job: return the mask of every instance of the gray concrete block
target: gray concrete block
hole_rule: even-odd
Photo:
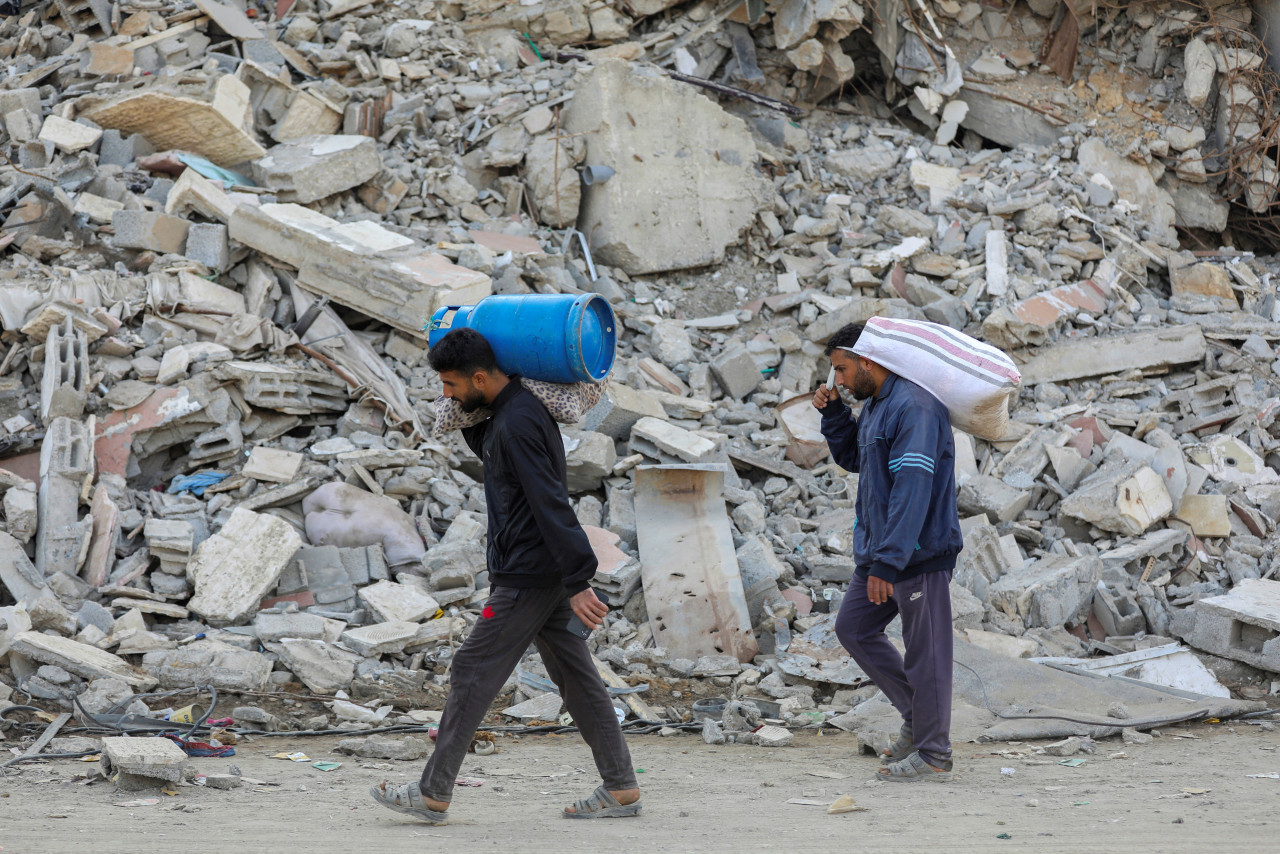
[[[149,779],[151,786],[157,786],[162,782],[176,783],[182,781],[188,757],[177,744],[169,739],[157,737],[108,737],[102,739],[102,757],[105,771],[110,777],[116,773]],[[128,785],[121,788],[133,788]]]
[[[740,400],[754,391],[762,381],[762,377],[759,366],[744,346],[740,344],[732,344],[711,362],[711,372],[728,397]]]
[[[38,88],[26,88],[4,91],[0,89],[0,115],[19,109],[23,109],[33,112],[38,115],[41,113],[41,101]]]
[[[376,142],[372,138],[356,135],[318,135],[300,138],[274,147],[253,165],[254,178],[260,184],[276,191],[279,201],[305,204],[363,184],[378,174],[382,167]]]
[[[1200,600],[1189,610],[1194,616],[1193,629],[1183,632],[1184,639],[1197,649],[1273,672],[1280,672],[1280,582],[1254,579],[1243,581],[1225,595]]]
[[[993,477],[986,475],[980,475],[969,478],[959,490],[958,499],[959,508],[963,513],[974,515],[985,513],[999,521],[1010,521],[1018,517],[1029,505],[1031,498],[1030,491],[1016,489]]]
[[[211,270],[226,271],[230,265],[230,250],[227,226],[219,224],[192,223],[188,232],[185,254],[188,258],[200,262]]]
[[[184,253],[189,227],[187,220],[157,212],[120,210],[113,213],[112,224],[115,231],[115,245],[120,248],[145,249],[168,254],[180,254]]]
[[[610,383],[598,404],[585,415],[581,424],[582,429],[604,434],[614,439],[626,439],[635,423],[646,416],[667,420],[667,414],[661,403],[653,396],[618,383]]]
[[[144,194],[145,198],[151,199],[163,206],[167,202],[169,194],[175,185],[174,180],[166,178],[156,178]]]
[[[154,153],[154,149],[141,134],[127,135],[116,129],[106,129],[99,146],[99,164],[104,165],[116,165],[126,169],[135,163],[138,157]]]
[[[585,431],[574,431],[566,436],[571,444],[576,442],[576,446],[566,456],[567,475],[569,492],[574,493],[597,490],[604,479],[610,476],[617,461],[616,451],[613,439],[601,433]]]

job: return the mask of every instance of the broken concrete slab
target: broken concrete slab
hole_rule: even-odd
[[[705,459],[715,450],[715,443],[706,438],[662,420],[650,417],[645,417],[636,422],[632,429],[632,434],[651,443],[663,452],[670,454],[686,462],[695,463]]]
[[[711,370],[717,381],[724,390],[727,396],[739,400],[752,393],[760,384],[762,380],[760,366],[744,346],[739,344],[727,347],[711,362]]]
[[[420,738],[411,736],[400,739],[377,735],[367,737],[344,739],[340,741],[334,749],[339,753],[365,758],[401,761],[416,761],[429,754],[432,749],[431,742],[425,738]]]
[[[254,448],[242,469],[242,474],[257,480],[278,483],[287,483],[294,480],[303,461],[303,455],[299,453],[273,448],[259,446]]]
[[[1203,360],[1207,345],[1203,333],[1197,326],[1170,327],[1154,331],[1102,337],[1064,343],[1045,348],[1020,368],[1024,385],[1032,385],[1043,382],[1060,382],[1140,369],[1154,369]]]
[[[219,165],[230,168],[260,158],[266,154],[266,150],[232,118],[210,103],[185,96],[147,89],[126,95],[89,111],[86,117],[102,127],[144,136],[153,146],[189,151],[206,157]]]
[[[1174,202],[1168,192],[1158,186],[1146,166],[1127,159],[1109,149],[1100,139],[1090,138],[1080,145],[1077,155],[1080,170],[1086,177],[1096,173],[1104,174],[1111,185],[1122,198],[1139,207],[1146,218],[1159,232],[1166,233],[1171,230],[1175,219]]]
[[[416,623],[427,617],[433,616],[441,609],[437,600],[424,590],[410,585],[384,580],[359,590],[359,596],[372,613],[384,622],[409,622]]]
[[[115,231],[115,245],[124,248],[150,250],[166,254],[184,254],[190,224],[185,220],[163,213],[151,211],[118,210],[112,214],[112,225]]]
[[[211,685],[221,691],[258,691],[265,687],[273,667],[272,661],[268,656],[215,640],[206,638],[178,648],[147,652],[143,657],[143,668],[154,677],[153,682],[166,689],[197,687]]]
[[[0,586],[4,587],[17,603],[37,599],[47,594],[48,590],[43,575],[29,560],[21,543],[6,531],[0,531]]]
[[[351,684],[358,658],[335,647],[323,640],[313,639],[286,638],[281,640],[278,647],[281,660],[296,677],[313,692],[330,696],[340,690],[344,690]]]
[[[766,196],[766,185],[755,172],[757,150],[745,123],[693,89],[656,72],[619,60],[605,60],[589,73],[577,88],[564,120],[566,132],[585,135],[587,163],[609,167],[615,173],[608,181],[585,188],[578,228],[590,236],[594,258],[633,275],[704,266],[722,261],[726,247],[735,242],[750,225]]]
[[[1089,522],[1104,530],[1134,536],[1144,533],[1148,528],[1167,517],[1173,510],[1172,500],[1162,478],[1148,466],[1140,462],[1116,461],[1103,466],[1099,471],[1084,479],[1073,494],[1062,502],[1061,511],[1066,515]]]
[[[427,339],[423,320],[445,305],[472,304],[490,293],[492,284],[488,275],[460,267],[441,254],[423,250],[411,240],[367,221],[343,224],[301,206],[289,204],[270,204],[259,207],[239,205],[229,221],[230,238],[299,268],[298,279],[308,289],[381,320],[417,338]]]
[[[403,652],[408,645],[415,640],[421,627],[417,622],[394,620],[346,630],[341,637],[343,644],[360,655],[367,657]]]
[[[301,538],[295,529],[282,519],[237,507],[221,531],[199,544],[187,567],[187,574],[196,589],[188,607],[214,625],[230,625],[246,621],[275,584],[281,573],[301,545]]]
[[[314,135],[300,138],[275,146],[253,164],[254,179],[261,185],[272,189],[280,202],[305,204],[317,201],[367,182],[381,172],[382,164],[375,141],[366,136],[352,135]]]
[[[666,420],[667,414],[661,402],[651,394],[639,391],[620,383],[610,383],[605,389],[598,404],[587,412],[580,425],[583,430],[601,433],[616,440],[627,439],[634,424],[642,418],[649,417]]]
[[[157,680],[145,670],[132,666],[119,657],[103,650],[66,638],[29,631],[16,635],[11,642],[11,650],[39,662],[58,666],[70,673],[86,679],[117,679],[138,690],[148,690],[157,684]]]
[[[52,143],[58,150],[71,154],[90,148],[102,137],[102,129],[76,122],[51,114],[45,118],[38,137],[39,141]]]
[[[1090,611],[1095,590],[1102,573],[1102,562],[1096,557],[1073,558],[1061,556],[1054,556],[1041,559],[1025,567],[1012,570],[992,584],[990,590],[990,606],[1021,622],[1028,628],[1043,627],[1050,628],[1083,621]]]

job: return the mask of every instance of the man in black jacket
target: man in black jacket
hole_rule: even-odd
[[[445,820],[456,777],[478,725],[531,643],[535,643],[551,679],[557,686],[576,725],[591,749],[604,785],[563,812],[570,818],[628,817],[640,814],[640,795],[630,757],[614,708],[584,639],[567,628],[574,615],[591,630],[599,626],[608,610],[589,585],[598,561],[568,499],[564,449],[559,429],[542,403],[522,386],[518,376],[508,376],[499,369],[490,344],[475,330],[463,328],[450,332],[429,351],[429,362],[443,382],[445,396],[455,399],[467,413],[486,406],[495,413],[487,420],[462,432],[469,446],[483,461],[488,523],[488,562],[492,592],[474,628],[452,660],[450,690],[439,728],[435,749],[419,781],[391,789],[385,782],[370,791],[385,806],[437,824]]]

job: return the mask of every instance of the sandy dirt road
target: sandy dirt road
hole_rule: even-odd
[[[875,851],[1212,852],[1274,852],[1280,849],[1280,779],[1246,775],[1280,773],[1280,733],[1248,725],[1207,724],[1167,730],[1151,744],[1131,747],[1109,739],[1079,767],[1061,766],[1057,757],[1030,756],[1031,744],[958,745],[956,778],[949,784],[890,785],[871,781],[875,758],[856,755],[853,736],[802,734],[790,748],[767,750],[751,746],[708,746],[695,734],[630,738],[647,810],[641,818],[604,821],[568,821],[558,815],[560,808],[598,785],[585,747],[575,735],[503,738],[499,754],[468,758],[462,774],[485,781],[479,788],[458,788],[448,826],[431,828],[378,807],[366,793],[372,783],[417,777],[422,763],[361,760],[332,753],[336,738],[260,738],[239,746],[236,758],[192,760],[204,772],[219,773],[235,763],[245,776],[274,784],[219,791],[183,784],[172,797],[155,792],[114,792],[111,784],[76,782],[88,763],[61,761],[25,766],[21,774],[0,779],[0,846],[4,852],[183,852],[520,852]],[[794,798],[828,802],[845,792],[867,810],[830,816],[822,806],[788,804]],[[343,766],[326,774],[307,764],[271,759],[270,754],[301,749],[313,760],[338,760]],[[115,803],[159,796],[157,805],[122,807]]]

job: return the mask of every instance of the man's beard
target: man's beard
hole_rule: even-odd
[[[856,371],[852,382],[850,386],[850,390],[855,399],[860,401],[865,400],[875,394],[875,388],[874,379],[866,369],[859,365]]]
[[[460,407],[464,413],[471,413],[485,406],[487,403],[482,393],[472,387],[464,397],[457,399]]]

